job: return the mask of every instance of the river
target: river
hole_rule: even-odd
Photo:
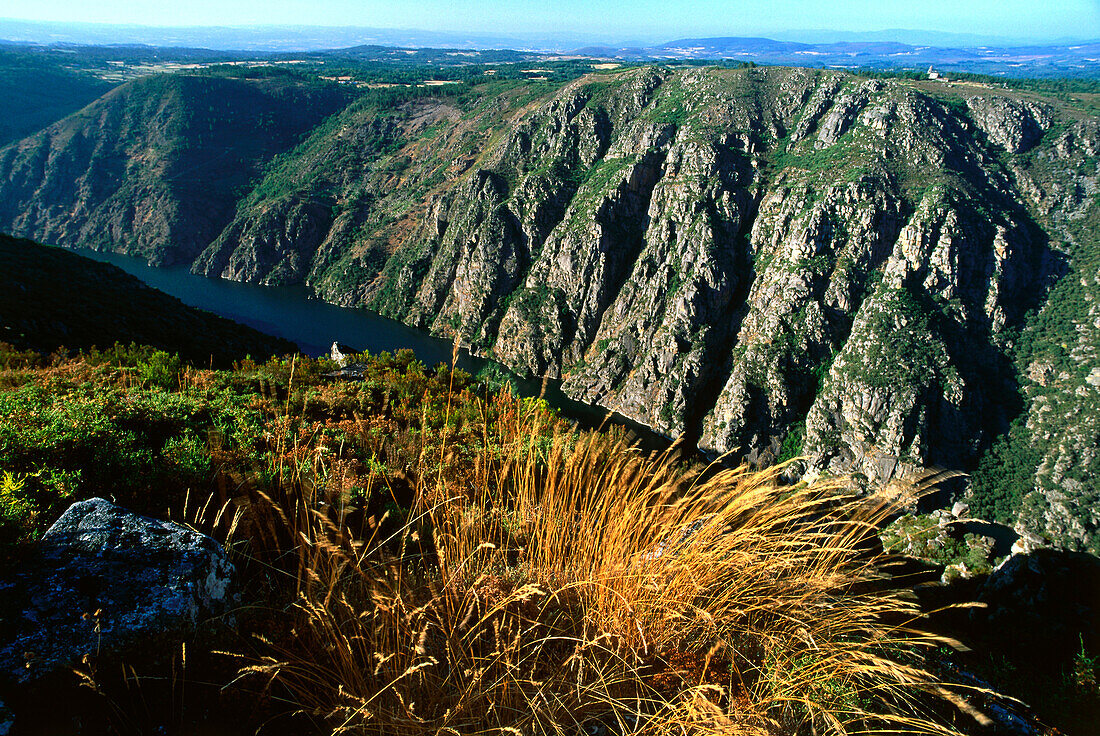
[[[114,265],[150,286],[179,299],[187,305],[211,312],[295,343],[304,355],[318,356],[327,353],[334,341],[374,354],[407,348],[413,350],[419,360],[429,366],[452,362],[453,343],[367,310],[336,306],[313,297],[306,286],[261,286],[199,276],[191,273],[187,265],[153,267],[140,258],[85,249],[72,249],[83,256]],[[512,384],[522,395],[543,397],[565,415],[590,428],[609,422],[627,428],[634,439],[651,449],[662,449],[668,445],[668,440],[644,426],[618,414],[609,415],[606,409],[573,400],[560,391],[560,382],[513,379]],[[463,351],[459,354],[458,367],[475,375],[493,363]]]

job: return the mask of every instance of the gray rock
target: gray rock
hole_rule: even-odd
[[[349,362],[345,361],[338,370],[322,374],[327,378],[350,380],[354,381],[363,380],[368,374],[370,370],[370,365],[359,362]]]
[[[155,655],[162,645],[194,636],[206,623],[226,615],[236,603],[235,571],[223,548],[213,539],[175,523],[139,516],[98,497],[72,505],[43,537],[34,555],[21,563],[14,577],[0,583],[0,610],[5,644],[0,651],[0,681],[31,682],[80,662],[84,656]]]
[[[987,135],[991,142],[1004,148],[1011,153],[1020,153],[1032,148],[1051,124],[1051,114],[1045,106],[1034,103],[1017,101],[1005,98],[976,96],[966,100],[972,118]]]
[[[1010,552],[1013,555],[1029,554],[1037,550],[1047,548],[1049,545],[1039,536],[1025,530],[1012,544]]]
[[[346,367],[351,361],[351,356],[356,351],[348,346],[334,341],[330,350],[330,358],[342,368]]]

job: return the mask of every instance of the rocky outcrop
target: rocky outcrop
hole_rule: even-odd
[[[234,220],[194,262],[194,268],[200,272],[240,281],[246,280],[267,285],[274,285],[303,282],[309,271],[313,254],[318,250],[332,224],[330,206],[323,202],[307,201],[291,196],[287,200],[278,202],[254,219],[246,221]],[[231,248],[223,247],[226,242],[233,243]]]
[[[1033,147],[1051,125],[1053,116],[1047,106],[1030,101],[1020,101],[997,97],[975,96],[966,100],[970,115],[974,121],[988,137],[991,142],[1014,154],[1023,152]]]
[[[665,176],[655,185],[645,218],[649,223],[642,247],[616,297],[609,303],[600,326],[565,383],[565,391],[638,419],[666,433],[677,434],[684,418],[697,409],[697,393],[714,376],[716,359],[728,343],[733,309],[738,296],[747,287],[750,256],[746,235],[756,207],[754,181],[757,175],[743,141],[732,138],[715,142],[673,141],[664,162]]]
[[[874,484],[887,481],[900,469],[932,465],[963,468],[981,447],[983,427],[996,410],[995,397],[985,396],[986,367],[999,361],[995,335],[1019,318],[1019,307],[1010,302],[1025,290],[1028,266],[1037,256],[1024,226],[1009,219],[995,229],[982,221],[970,202],[946,201],[936,191],[925,198],[896,237],[890,255],[881,261],[881,279],[855,314],[851,331],[824,378],[822,392],[807,416],[806,450],[813,456],[811,466],[833,473],[856,472]]]
[[[1025,206],[1020,175],[1004,172],[996,148],[1020,155],[1037,149],[1054,116],[1048,105],[989,94],[969,100],[968,113],[895,83],[782,69],[723,78],[715,71],[664,76],[650,93],[644,72],[625,74],[596,94],[577,84],[519,123],[457,195],[434,200],[422,238],[406,248],[402,271],[386,285],[410,295],[390,314],[465,340],[520,372],[561,378],[570,396],[609,407],[668,434],[699,436],[702,447],[758,461],[806,453],[811,474],[848,472],[872,486],[929,464],[971,470],[1011,415],[1015,376],[1006,342],[1050,280],[1048,237]],[[1055,525],[1060,501],[1047,494],[1046,525]],[[1052,536],[1084,538],[1087,528],[1063,526]],[[1094,435],[1073,429],[1074,437],[1095,448]],[[529,151],[539,151],[543,166],[534,171]],[[596,145],[584,151],[575,142],[586,138]],[[1082,168],[1095,177],[1093,159]]]
[[[1096,158],[1100,150],[1100,128],[1095,120],[1083,120],[1064,126],[1060,134],[1048,136],[1025,157],[1011,162],[1012,177],[1032,210],[1036,213],[1057,249],[1038,268],[1052,288],[1036,306],[1037,314],[1023,333],[1019,380],[1026,407],[1011,430],[1000,437],[975,476],[975,488],[987,494],[1000,489],[1001,515],[1022,534],[1040,536],[1056,546],[1100,555],[1100,493],[1094,479],[1100,475],[1100,424],[1100,284],[1100,250],[1095,246],[1100,216],[1095,206],[1100,189]],[[1010,475],[992,472],[998,465],[1017,464],[1017,471]]]
[[[0,654],[0,678],[8,683],[29,683],[80,663],[85,654],[102,658],[139,657],[168,640],[186,640],[212,621],[227,614],[236,603],[234,569],[223,549],[214,540],[179,525],[136,515],[97,497],[71,506],[41,539],[34,554],[0,584],[4,641]]]
[[[1006,362],[994,337],[1022,317],[1019,299],[1043,250],[991,152],[970,133],[974,124],[951,108],[893,83],[790,70],[728,74],[693,72],[668,77],[641,69],[597,86],[578,82],[517,123],[476,173],[433,203],[418,236],[395,256],[403,266],[385,275],[387,289],[408,295],[378,305],[393,315],[465,340],[522,373],[560,377],[569,395],[614,409],[670,435],[696,434],[707,448],[757,460],[803,449],[815,472],[850,472],[879,483],[912,466],[934,463],[966,468],[1000,409],[983,392],[988,366]],[[802,447],[792,440],[792,427],[806,436]]]
[[[729,375],[703,427],[703,442],[720,451],[739,449],[753,459],[768,451],[774,458],[789,427],[804,417],[819,387],[816,373],[847,340],[855,313],[867,294],[870,276],[880,267],[901,223],[902,201],[896,193],[883,189],[881,180],[868,178],[828,189],[821,200],[807,207],[806,202],[815,195],[809,187],[781,187],[763,200],[752,234],[752,243],[760,245],[755,264],[768,264],[758,270],[747,298]]]

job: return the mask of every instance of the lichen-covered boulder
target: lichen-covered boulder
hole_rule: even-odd
[[[85,655],[150,657],[155,649],[192,637],[205,625],[225,616],[236,603],[235,571],[224,550],[214,539],[178,524],[137,515],[98,497],[72,505],[42,538],[35,553],[0,583],[0,682],[27,683],[79,663]]]

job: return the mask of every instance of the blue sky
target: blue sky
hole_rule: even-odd
[[[173,2],[157,0],[0,0],[0,18],[171,26],[186,25],[284,25],[361,26],[473,32],[587,33],[623,37],[651,36],[665,40],[686,35],[763,35],[795,30],[872,31],[901,28],[1021,38],[1049,39],[1061,37],[1100,38],[1100,0],[775,0],[727,1],[713,0],[419,0],[177,0]]]

